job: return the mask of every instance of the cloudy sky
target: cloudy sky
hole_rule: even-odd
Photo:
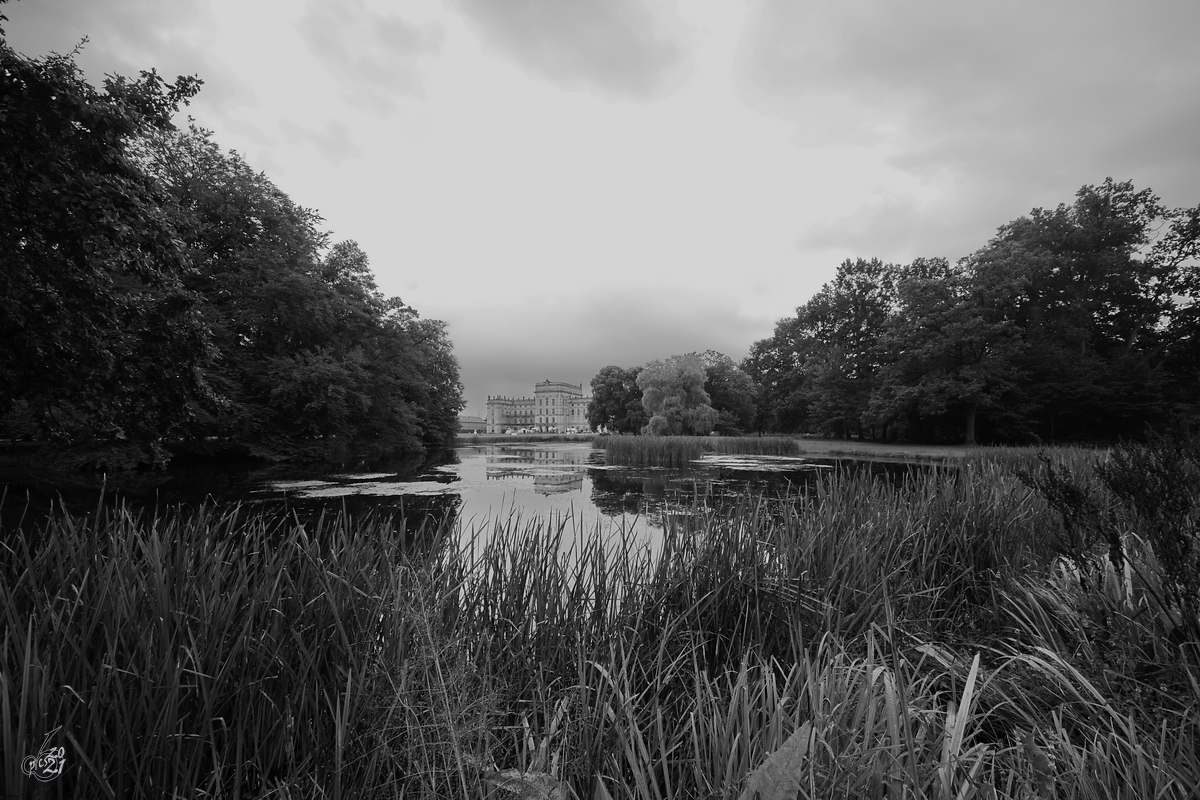
[[[540,379],[587,382],[605,364],[632,366],[676,353],[715,349],[737,359],[832,277],[842,259],[863,256],[903,263],[917,256],[962,257],[985,243],[999,225],[1036,207],[1069,202],[1079,186],[1112,177],[1154,189],[1172,207],[1200,203],[1200,2],[1125,2],[808,0],[112,0],[24,0],[3,5],[9,45],[30,56],[69,51],[86,35],[79,62],[92,82],[153,67],[166,76],[197,74],[206,82],[187,112],[302,205],[319,209],[335,239],[354,239],[368,252],[382,290],[449,324],[471,413],[482,414],[487,394],[529,394]]]

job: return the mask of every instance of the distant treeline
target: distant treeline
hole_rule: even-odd
[[[759,426],[778,431],[808,430],[832,435],[973,442],[977,438],[1000,442],[1114,439],[1142,435],[1147,426],[1196,417],[1200,404],[1200,207],[1168,210],[1152,192],[1108,179],[1101,186],[1083,186],[1073,204],[1035,211],[1003,226],[986,246],[955,264],[936,257],[901,265],[861,260],[843,262],[835,278],[791,317],[778,322],[773,337],[755,343],[742,366],[759,388]]]
[[[196,77],[167,83],[152,71],[135,80],[110,76],[101,92],[86,82],[71,55],[32,59],[15,53],[0,36],[0,396],[0,438],[51,440],[75,452],[91,452],[98,467],[164,461],[174,447],[285,457],[337,445],[378,450],[420,450],[452,438],[462,404],[458,368],[442,322],[420,319],[414,308],[378,292],[365,254],[353,241],[331,244],[316,212],[299,206],[234,152],[224,152],[206,130],[176,130],[170,119],[200,88]]]
[[[861,259],[844,261],[834,279],[790,317],[779,321],[772,337],[756,342],[739,366],[720,353],[686,354],[634,368],[606,367],[592,380],[591,424],[616,432],[662,434],[777,432],[878,439],[965,442],[1111,441],[1141,437],[1147,429],[1193,425],[1200,414],[1200,208],[1169,209],[1151,192],[1109,179],[1099,186],[1083,186],[1073,204],[1038,210],[1005,225],[986,246],[954,265],[942,258],[918,259],[905,266]]]

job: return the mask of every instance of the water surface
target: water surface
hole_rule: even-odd
[[[475,445],[444,451],[427,458],[412,458],[312,467],[242,465],[208,462],[175,464],[165,472],[139,476],[135,481],[108,485],[141,507],[194,506],[205,501],[234,502],[303,516],[344,510],[357,517],[369,512],[403,520],[409,534],[428,521],[460,524],[465,536],[484,535],[497,523],[524,525],[537,518],[568,526],[569,530],[618,536],[623,542],[658,549],[664,517],[700,506],[715,509],[750,497],[785,502],[804,491],[818,476],[840,464],[895,476],[909,470],[909,465],[810,459],[792,456],[706,455],[682,469],[607,465],[604,453],[584,441]],[[77,511],[95,507],[97,492],[94,486],[40,488],[41,492],[56,491]],[[10,485],[10,493],[19,494],[22,487]]]

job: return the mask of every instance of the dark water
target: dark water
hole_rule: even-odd
[[[27,523],[44,516],[52,501],[78,513],[88,513],[100,502],[113,503],[119,497],[141,508],[194,507],[203,502],[234,503],[304,516],[344,510],[357,517],[369,512],[403,520],[410,533],[426,521],[456,523],[466,532],[485,531],[498,520],[522,524],[536,518],[564,521],[574,530],[609,530],[652,546],[661,532],[663,515],[700,505],[713,508],[751,498],[786,499],[802,492],[822,474],[838,466],[867,470],[896,479],[915,467],[899,464],[759,456],[708,456],[684,469],[618,467],[605,464],[604,453],[587,443],[556,442],[469,446],[437,453],[428,458],[398,459],[301,468],[222,462],[174,463],[167,471],[109,479],[102,500],[98,480],[81,480],[71,483],[9,479],[2,524],[12,531],[23,514]]]

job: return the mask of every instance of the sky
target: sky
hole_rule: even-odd
[[[604,365],[635,366],[675,354],[713,349],[738,360],[833,277],[843,259],[864,257],[904,264],[919,256],[958,259],[986,244],[999,226],[1034,209],[1071,202],[1079,187],[1113,178],[1154,190],[1168,206],[1195,206],[1200,195],[1200,2],[1130,2],[795,0],[23,0],[2,5],[9,46],[29,56],[68,52],[87,36],[77,60],[91,82],[153,68],[163,76],[198,75],[205,85],[177,122],[191,116],[301,205],[319,210],[334,241],[356,240],[368,255],[380,289],[447,325],[464,383],[465,413],[483,415],[487,395],[532,395],[533,383],[548,379],[587,384]]]

